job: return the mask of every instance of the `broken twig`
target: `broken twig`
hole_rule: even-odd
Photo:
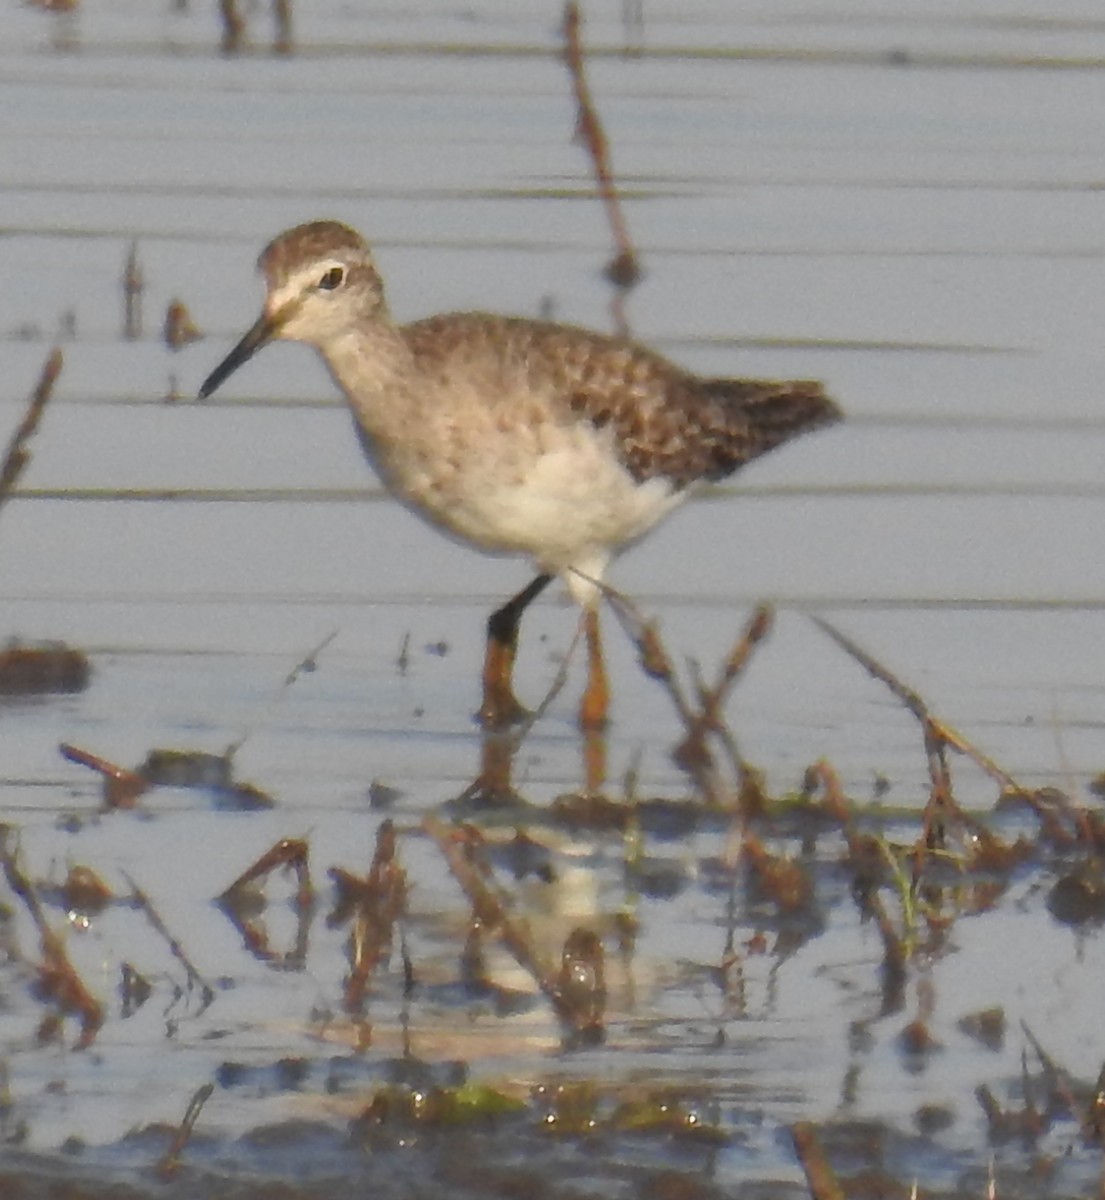
[[[628,336],[628,328],[624,313],[624,296],[639,280],[642,271],[624,218],[611,164],[609,144],[595,109],[586,77],[584,55],[580,32],[582,20],[578,4],[572,0],[565,5],[563,28],[565,42],[564,55],[572,80],[577,106],[577,137],[584,143],[592,162],[598,191],[606,210],[617,252],[606,268],[606,276],[614,284],[616,291],[612,308],[617,332],[622,336]]]
[[[5,456],[0,466],[0,507],[9,496],[15,484],[30,460],[30,455],[27,444],[37,429],[45,406],[50,398],[63,364],[61,349],[55,348],[48,357],[30,399],[26,413],[10,439]]]

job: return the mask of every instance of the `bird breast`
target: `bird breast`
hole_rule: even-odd
[[[448,404],[414,404],[399,428],[376,436],[365,430],[364,446],[391,490],[403,501],[436,526],[487,552],[528,554],[543,569],[560,574],[598,552],[606,559],[638,538],[673,509],[683,496],[663,477],[638,483],[620,462],[610,429],[597,429],[585,419],[565,416],[532,396],[490,406],[479,392],[461,402],[462,385],[452,379]]]

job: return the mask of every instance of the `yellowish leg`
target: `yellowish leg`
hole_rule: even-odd
[[[602,793],[607,778],[607,754],[606,731],[601,729],[582,729],[582,749],[584,784],[584,793],[589,796],[596,796]]]
[[[598,795],[606,782],[607,753],[606,732],[609,692],[608,682],[602,652],[598,608],[586,608],[583,619],[587,647],[588,681],[580,706],[579,721],[582,733],[582,745],[585,791],[589,795]]]
[[[483,697],[479,715],[480,722],[487,729],[502,729],[517,721],[527,714],[515,697],[512,685],[512,676],[517,647],[519,623],[524,610],[550,582],[551,576],[542,574],[538,576],[524,589],[491,615],[487,628],[487,643],[483,674]]]
[[[522,709],[513,692],[511,679],[515,654],[515,645],[488,638],[483,673],[483,695],[478,717],[484,728],[491,730],[504,728],[520,718]]]
[[[606,727],[609,704],[609,687],[602,649],[598,608],[589,607],[584,610],[583,618],[587,649],[588,679],[579,712],[579,725],[585,731],[601,730]]]
[[[496,730],[484,730],[481,736],[481,763],[478,784],[478,792],[482,799],[489,803],[509,801],[514,795],[512,782],[513,755],[517,745],[510,733]]]

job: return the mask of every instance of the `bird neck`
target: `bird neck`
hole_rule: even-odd
[[[333,377],[345,395],[363,430],[372,437],[387,440],[397,434],[392,427],[402,415],[404,395],[410,392],[415,369],[414,359],[398,327],[389,319],[362,322],[335,335],[319,347]]]

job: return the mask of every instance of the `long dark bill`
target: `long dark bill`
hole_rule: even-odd
[[[263,314],[215,369],[209,375],[200,387],[198,395],[200,399],[205,399],[215,392],[229,376],[269,342],[277,333],[279,326],[279,314],[273,315]]]

